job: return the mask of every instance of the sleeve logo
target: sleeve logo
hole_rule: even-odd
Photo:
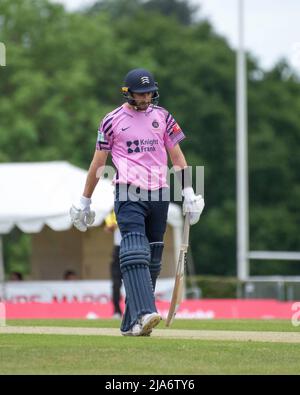
[[[105,142],[105,137],[103,132],[98,131],[98,136],[97,141],[100,142]]]
[[[172,128],[172,131],[175,133],[177,133],[181,131],[181,129],[179,125],[178,124],[177,122]]]

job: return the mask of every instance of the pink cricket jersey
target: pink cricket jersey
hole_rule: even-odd
[[[98,130],[98,136],[96,146],[97,150],[111,151],[112,159],[117,171],[114,179],[114,183],[132,184],[143,189],[154,190],[168,186],[166,178],[167,176],[167,153],[166,148],[174,147],[178,143],[186,137],[170,113],[162,107],[155,106],[151,106],[145,111],[137,111],[124,104],[122,106],[107,114],[102,121]]]

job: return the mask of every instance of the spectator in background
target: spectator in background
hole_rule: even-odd
[[[74,280],[78,280],[78,277],[75,271],[71,270],[67,270],[64,272],[63,279],[66,280],[72,281]]]
[[[114,318],[122,318],[122,311],[120,306],[122,279],[122,277],[120,268],[119,255],[121,240],[122,239],[120,231],[117,224],[116,217],[113,210],[105,219],[105,226],[104,230],[108,232],[114,232],[114,242],[111,260],[110,267],[110,271],[112,283],[112,298],[113,306],[114,310],[113,315]]]
[[[11,272],[10,275],[9,280],[12,281],[23,281],[23,274],[17,271],[13,271],[15,272]]]

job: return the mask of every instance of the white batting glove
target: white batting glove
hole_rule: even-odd
[[[204,200],[201,195],[195,195],[194,191],[192,187],[188,187],[183,190],[184,201],[183,204],[183,215],[186,215],[187,212],[191,214],[189,214],[190,220],[190,225],[194,225],[195,224],[199,221],[200,217],[205,205]]]
[[[87,229],[87,227],[92,225],[95,219],[95,212],[90,210],[91,200],[90,198],[87,198],[83,196],[82,195],[79,202],[76,206],[73,204],[70,210],[70,213],[71,221],[76,228],[80,231],[85,232]]]

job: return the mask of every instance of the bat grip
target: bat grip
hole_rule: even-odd
[[[186,213],[184,223],[183,235],[182,244],[183,245],[188,247],[189,243],[189,239],[190,223],[190,214],[188,213]]]

